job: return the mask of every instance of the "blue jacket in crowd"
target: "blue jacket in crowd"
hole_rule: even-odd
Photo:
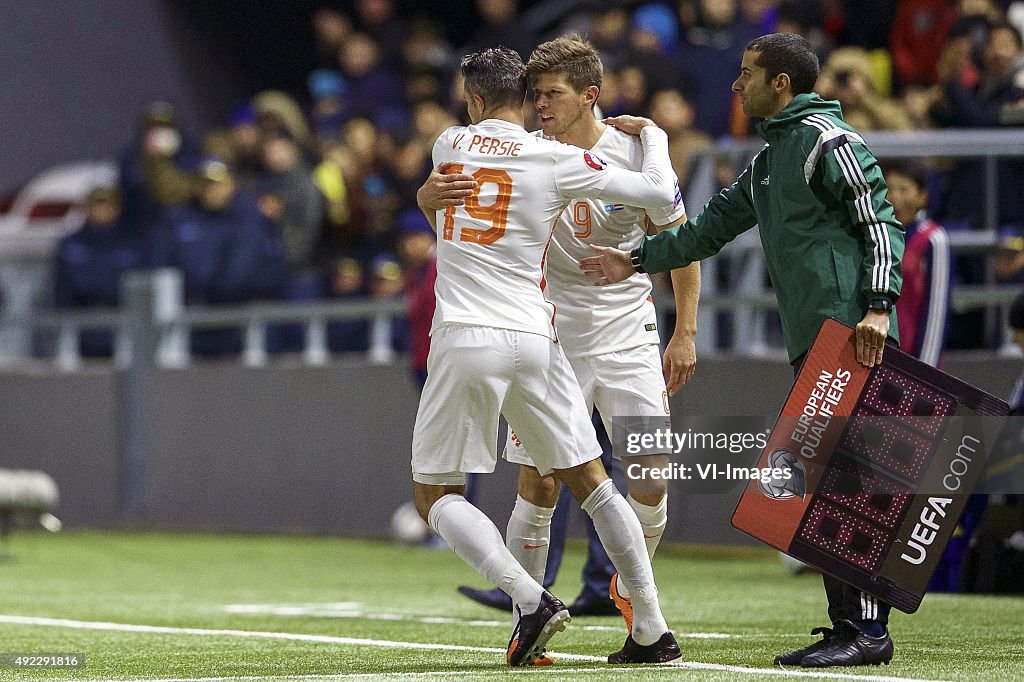
[[[224,303],[276,297],[280,292],[285,277],[285,255],[278,229],[259,211],[255,197],[239,191],[225,210],[216,212],[210,211],[195,203],[166,209],[153,234],[153,265],[157,267],[175,267],[182,270],[187,301],[197,303]]]

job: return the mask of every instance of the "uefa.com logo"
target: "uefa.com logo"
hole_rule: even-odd
[[[782,500],[796,496],[805,497],[806,492],[805,483],[806,472],[803,464],[797,455],[791,451],[783,448],[775,450],[769,455],[768,466],[775,472],[789,472],[790,475],[763,477],[759,482],[762,493],[766,496],[773,499]]]

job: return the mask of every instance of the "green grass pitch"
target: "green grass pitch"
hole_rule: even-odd
[[[668,621],[678,635],[688,666],[680,668],[612,668],[599,660],[620,646],[626,633],[618,618],[579,618],[551,642],[557,665],[545,669],[509,670],[502,653],[510,631],[509,617],[464,600],[454,589],[463,582],[482,587],[482,581],[451,552],[407,547],[386,542],[308,537],[82,532],[57,534],[16,533],[9,548],[15,559],[0,563],[0,653],[85,653],[86,666],[70,670],[0,669],[0,680],[320,680],[374,679],[419,680],[750,680],[766,678],[851,679],[1024,680],[1024,598],[928,595],[917,615],[894,614],[891,625],[897,656],[888,667],[834,669],[825,673],[785,672],[770,665],[775,653],[810,642],[809,629],[824,622],[823,594],[818,576],[793,577],[783,571],[773,551],[664,547],[654,565]],[[555,592],[568,602],[577,594],[582,554],[576,545],[569,551]]]

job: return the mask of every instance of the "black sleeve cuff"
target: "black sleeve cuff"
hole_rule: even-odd
[[[641,265],[641,250],[639,246],[630,251],[631,264],[637,273],[647,273],[646,269]]]

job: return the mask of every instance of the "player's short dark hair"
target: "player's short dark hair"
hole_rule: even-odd
[[[926,166],[918,161],[908,159],[891,161],[883,165],[883,171],[886,176],[890,174],[895,174],[908,179],[914,183],[921,190],[927,190],[928,186],[927,182],[928,176]]]
[[[808,93],[813,91],[820,69],[819,62],[809,42],[802,36],[791,33],[773,33],[756,38],[746,46],[746,50],[759,53],[754,64],[765,69],[767,82],[785,72],[789,77],[793,95]]]
[[[534,77],[540,74],[549,73],[562,75],[570,86],[578,93],[591,86],[601,87],[603,82],[603,67],[597,50],[583,36],[573,33],[541,44],[532,53],[527,63],[527,68],[530,75]]]
[[[461,69],[467,92],[482,96],[489,107],[505,106],[520,107],[524,104],[527,91],[527,69],[517,51],[504,47],[496,47],[465,55],[461,62]]]

